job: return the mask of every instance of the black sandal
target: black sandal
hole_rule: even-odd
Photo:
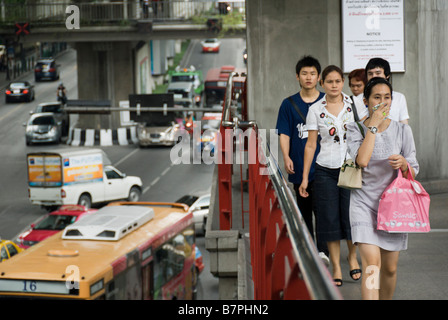
[[[357,279],[353,277],[356,274],[362,274],[362,270],[360,269],[354,269],[350,271],[350,275],[353,280],[358,281],[360,278],[361,280],[361,277],[357,278]]]
[[[343,282],[342,279],[333,279],[335,285],[338,287],[342,286]]]

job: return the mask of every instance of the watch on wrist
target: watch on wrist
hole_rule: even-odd
[[[368,127],[368,128],[372,134],[376,134],[378,132],[378,128],[374,126],[370,127]]]

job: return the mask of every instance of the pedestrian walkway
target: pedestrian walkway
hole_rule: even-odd
[[[446,215],[448,212],[448,193],[436,194],[431,196],[430,219],[432,232],[424,234],[409,234],[408,250],[401,252],[399,258],[397,283],[394,300],[448,300],[448,274],[446,267],[448,260],[448,252],[446,249],[448,242],[448,219]],[[340,291],[344,299],[349,300],[356,300],[361,298],[361,282],[350,279],[348,263],[345,258],[347,255],[345,244],[341,246],[341,263],[343,270],[343,277],[344,285],[340,287]]]

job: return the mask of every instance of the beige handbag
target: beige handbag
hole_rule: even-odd
[[[357,165],[352,159],[346,159],[343,164],[340,171],[338,182],[338,187],[339,187],[351,190],[354,189],[362,189],[362,168]]]
[[[338,182],[338,187],[339,187],[351,190],[356,189],[362,189],[362,168],[355,163],[352,159],[345,159],[340,171]],[[356,123],[358,126],[363,137],[365,137],[364,132],[360,124],[357,121]],[[349,152],[347,151],[346,155]]]

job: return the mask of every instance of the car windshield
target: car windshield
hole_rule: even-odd
[[[199,198],[196,196],[190,196],[186,195],[176,201],[176,203],[182,203],[187,205],[190,206]]]
[[[75,222],[77,216],[67,215],[49,215],[49,216],[37,224],[34,228],[36,230],[62,230],[67,226]]]
[[[172,82],[190,82],[194,81],[194,76],[192,75],[173,75],[171,79]]]
[[[214,43],[218,41],[215,39],[208,39],[204,41],[206,42],[204,43]]]
[[[49,116],[47,117],[40,117],[36,118],[32,121],[32,125],[54,125],[55,123],[54,118]]]
[[[40,111],[41,112],[45,112],[60,113],[61,111],[61,106],[60,104],[57,104],[53,105],[49,105],[41,106]]]

